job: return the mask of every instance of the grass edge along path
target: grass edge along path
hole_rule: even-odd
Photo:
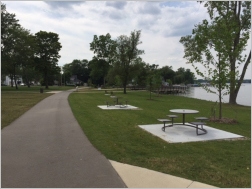
[[[30,93],[26,93],[28,92],[23,93],[17,92],[18,93],[12,92],[11,93],[2,93],[1,96],[1,129],[2,129],[10,124],[23,114],[30,109],[35,105],[52,94],[44,94],[46,93],[41,94],[37,93],[38,94]]]
[[[138,166],[204,183],[220,187],[251,187],[251,125],[251,112],[250,107],[240,106],[235,106],[227,104],[223,104],[223,117],[228,117],[237,119],[238,123],[233,125],[216,123],[208,123],[209,126],[244,136],[248,138],[247,140],[226,140],[170,144],[140,129],[137,125],[159,123],[156,118],[165,118],[169,113],[169,109],[185,108],[199,110],[199,116],[210,116],[211,109],[214,103],[212,102],[173,95],[166,95],[159,97],[153,96],[154,100],[148,100],[149,96],[149,92],[128,92],[128,94],[116,93],[120,98],[129,100],[129,104],[140,108],[143,110],[101,110],[96,105],[104,105],[106,100],[111,100],[109,96],[104,95],[104,90],[99,93],[72,93],[69,97],[69,103],[77,120],[88,138],[95,147],[109,159],[120,162]],[[195,115],[187,115],[187,121],[194,120]]]
[[[15,120],[32,107],[45,98],[53,94],[46,93],[46,92],[55,91],[62,91],[72,89],[76,88],[73,86],[49,86],[49,89],[45,89],[45,86],[33,86],[29,87],[25,86],[18,86],[18,90],[14,87],[8,86],[1,86],[1,129],[2,129],[7,126],[12,122]],[[40,88],[43,88],[43,93],[40,93]]]

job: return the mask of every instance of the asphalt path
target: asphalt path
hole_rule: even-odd
[[[71,91],[64,91],[53,95],[43,100],[1,131],[1,187],[6,188],[97,188],[120,188],[127,187],[112,166],[110,162],[91,144],[80,127],[71,110],[67,100]]]

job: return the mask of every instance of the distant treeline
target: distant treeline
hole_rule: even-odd
[[[200,83],[211,83],[211,80],[197,79],[198,80],[194,80],[194,82],[195,84]],[[251,83],[251,79],[244,79],[242,83]],[[230,81],[227,82],[230,83]],[[238,81],[237,80],[237,82],[238,82]]]

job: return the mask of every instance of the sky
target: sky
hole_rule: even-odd
[[[181,67],[188,69],[195,73],[196,78],[200,78],[195,72],[194,68],[183,58],[184,54],[184,47],[179,41],[182,36],[191,35],[195,25],[199,23],[204,19],[208,19],[207,9],[201,4],[195,1],[2,1],[9,13],[14,13],[22,26],[33,34],[42,31],[58,33],[62,47],[60,53],[61,57],[58,62],[59,66],[70,63],[75,59],[81,60],[86,59],[90,61],[94,55],[93,51],[90,51],[90,44],[93,40],[94,35],[105,35],[109,32],[113,40],[122,35],[130,36],[130,33],[135,30],[141,30],[141,38],[142,44],[138,45],[139,49],[145,52],[141,57],[144,62],[151,64],[158,64],[160,68],[164,66],[171,66],[174,71]],[[251,79],[251,65],[250,64],[244,79]],[[204,67],[198,66],[204,72]],[[252,47],[249,43],[248,50]]]

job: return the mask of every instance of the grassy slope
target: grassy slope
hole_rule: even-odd
[[[96,105],[103,105],[109,97],[104,95],[104,91],[99,93],[74,93],[69,96],[69,101],[76,118],[91,142],[98,149],[109,159],[121,162],[139,166],[178,176],[221,187],[250,187],[251,183],[251,140],[198,142],[174,144],[170,144],[140,129],[137,125],[159,123],[156,118],[165,118],[169,113],[169,109],[183,108],[199,110],[201,112],[197,116],[209,116],[214,103],[206,101],[171,95],[159,97],[154,97],[154,100],[148,100],[150,94],[146,92],[133,92],[126,95],[117,92],[118,96],[129,100],[130,104],[141,108],[144,110],[127,110],[121,111],[113,110],[107,111],[99,109]],[[239,123],[232,125],[226,124],[208,123],[210,126],[238,134],[251,138],[251,114],[250,107],[226,105],[223,106],[223,117],[236,118]],[[186,121],[193,121],[196,115],[186,115]],[[182,118],[181,115],[175,120],[181,122]]]

